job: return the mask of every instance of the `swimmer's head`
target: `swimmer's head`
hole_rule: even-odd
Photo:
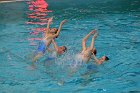
[[[109,59],[106,55],[105,58],[106,61],[109,60]]]
[[[108,61],[110,59],[106,56],[104,56],[99,60],[104,61]]]
[[[67,50],[66,46],[62,46],[60,47],[59,48],[59,53],[62,54],[67,51]]]
[[[95,48],[93,49],[92,50],[92,56],[93,54],[96,55],[97,54],[97,50]]]
[[[49,32],[56,34],[58,30],[57,28],[53,28],[49,29],[52,31]]]

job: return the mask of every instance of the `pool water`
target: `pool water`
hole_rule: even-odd
[[[87,0],[86,2],[77,0],[78,1],[70,0],[64,1],[48,0],[48,2],[41,0],[38,2],[32,2],[28,1],[18,2],[4,3],[0,3],[0,93],[66,93],[140,93],[140,50],[140,13],[139,0],[129,0],[125,2],[120,0],[116,1],[110,0],[100,1]],[[55,40],[60,46],[63,45],[67,46],[68,50],[65,54],[55,59],[48,59],[48,55],[46,55],[39,60],[34,66],[32,65],[31,58],[33,54],[36,50],[41,38],[47,24],[47,19],[52,16],[54,16],[54,20],[51,27],[58,27],[60,22],[64,19],[66,19],[69,21],[64,25],[59,37]],[[93,29],[97,29],[99,34],[95,42],[95,46],[97,50],[97,56],[98,58],[106,54],[110,59],[110,60],[99,66],[95,65],[93,60],[90,61],[93,66],[94,70],[87,69],[88,64],[83,64],[75,73],[71,73],[71,67],[74,62],[75,55],[81,51],[81,44],[82,38]],[[91,37],[87,42],[87,46],[91,43]]]

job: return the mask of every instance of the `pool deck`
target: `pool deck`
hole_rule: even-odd
[[[11,2],[24,1],[31,1],[29,0],[0,0],[0,3],[6,3]]]

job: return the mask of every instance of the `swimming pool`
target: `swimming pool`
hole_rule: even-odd
[[[98,1],[87,0],[87,2],[77,0],[77,1],[72,0],[62,1],[48,0],[48,3],[42,0],[43,4],[42,6],[37,6],[37,3],[26,2],[22,2],[2,3],[0,5],[0,66],[0,93],[62,93],[139,93],[140,83],[139,79],[140,77],[140,46],[140,10],[139,6],[140,2],[137,0],[129,0],[126,2],[119,0],[120,1],[105,0],[104,2]],[[49,62],[44,60],[46,56],[37,63],[36,64],[36,68],[32,68],[29,58],[36,49],[40,37],[42,37],[42,32],[46,26],[46,21],[49,16],[54,16],[54,21],[52,26],[58,27],[60,22],[64,19],[68,19],[68,22],[64,25],[59,37],[56,40],[59,45],[66,45],[68,49],[67,53],[57,59]],[[83,75],[88,71],[84,66],[78,71],[73,75],[69,75],[69,65],[73,59],[75,55],[81,50],[81,40],[88,32],[94,28],[98,29],[99,35],[95,42],[95,46],[97,49],[97,57],[104,55],[108,55],[110,59],[109,61],[100,66],[97,66],[96,71],[94,71],[88,75]],[[90,45],[91,37],[87,43]]]

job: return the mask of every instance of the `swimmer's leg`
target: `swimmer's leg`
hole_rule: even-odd
[[[37,54],[33,57],[32,61],[34,62],[36,61],[41,57],[42,57],[46,50],[46,46],[44,42],[41,42],[39,46],[38,45]]]
[[[38,54],[34,56],[32,60],[32,62],[36,62],[39,58],[43,56],[43,53],[36,53]]]

